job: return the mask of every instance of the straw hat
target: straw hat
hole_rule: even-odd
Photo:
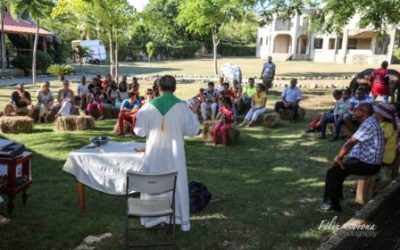
[[[393,113],[393,109],[391,105],[387,103],[380,102],[374,106],[374,112],[379,114],[383,116],[385,118],[392,120],[394,117]]]

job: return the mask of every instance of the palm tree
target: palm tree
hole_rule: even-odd
[[[82,69],[83,59],[85,57],[91,57],[90,51],[87,47],[83,47],[79,45],[74,49],[73,53],[79,58],[80,68],[81,75],[83,75],[83,67]]]
[[[32,21],[36,23],[36,29],[33,49],[32,64],[32,84],[35,85],[36,83],[36,59],[38,43],[39,38],[40,20],[41,19],[49,14],[53,5],[53,0],[14,0],[11,6],[11,11],[13,14],[13,16],[17,16],[19,14],[24,17],[29,17]]]

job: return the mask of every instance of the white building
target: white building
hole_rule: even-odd
[[[377,34],[372,29],[368,28],[360,29],[358,26],[359,17],[355,16],[343,30],[338,34],[321,34],[309,32],[309,19],[307,14],[310,11],[303,11],[303,14],[285,20],[275,15],[271,23],[259,29],[257,37],[257,47],[256,56],[264,59],[269,56],[272,56],[274,60],[308,60],[320,62],[326,62],[350,64],[380,64],[384,59],[389,61],[392,57],[397,28],[391,27],[384,39],[377,39]]]

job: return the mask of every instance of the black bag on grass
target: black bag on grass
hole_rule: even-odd
[[[190,205],[190,212],[193,213],[199,212],[203,210],[207,205],[211,199],[211,194],[206,187],[202,184],[198,182],[193,181],[189,183],[189,187]]]

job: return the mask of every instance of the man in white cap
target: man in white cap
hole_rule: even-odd
[[[369,176],[374,175],[379,171],[382,160],[384,149],[384,139],[383,132],[376,119],[372,116],[374,112],[373,106],[368,103],[360,103],[355,109],[354,116],[361,125],[354,135],[342,146],[332,165],[327,172],[325,183],[324,202],[319,208],[324,211],[331,211],[329,210],[341,211],[341,207],[339,201],[342,196],[343,183],[346,177],[350,175]]]

